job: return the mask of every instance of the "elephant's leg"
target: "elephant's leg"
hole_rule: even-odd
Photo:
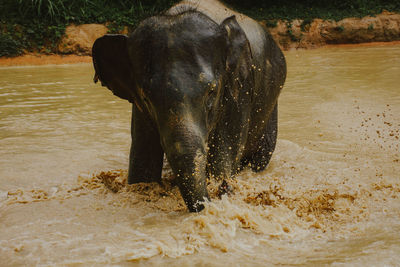
[[[164,152],[160,144],[160,137],[158,132],[151,122],[149,117],[138,109],[135,104],[133,105],[132,114],[132,124],[131,128],[132,142],[129,160],[128,184],[143,182],[161,182],[161,176]]]
[[[244,159],[242,162],[242,166],[248,165],[250,162],[251,168],[255,171],[260,171],[264,170],[267,166],[270,160],[275,149],[277,139],[278,129],[278,104],[276,104],[268,122],[267,126],[264,134],[260,140],[259,146],[259,150],[253,154],[250,158]]]
[[[208,177],[221,181],[231,177],[238,172],[238,167],[240,167],[240,162],[237,162],[236,155],[239,154],[240,146],[240,142],[235,142],[229,138],[229,134],[226,134],[226,132],[214,132],[211,136],[210,141],[207,162],[207,173]]]

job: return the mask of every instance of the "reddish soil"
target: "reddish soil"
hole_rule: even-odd
[[[0,66],[18,66],[35,65],[58,64],[68,64],[83,63],[87,63],[92,62],[92,58],[89,56],[67,55],[53,55],[31,54],[27,54],[21,56],[9,58],[7,57],[0,57]]]

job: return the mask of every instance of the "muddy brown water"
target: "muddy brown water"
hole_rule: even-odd
[[[164,186],[154,184],[127,186],[125,182],[130,140],[130,104],[111,95],[108,90],[92,83],[93,72],[91,64],[30,67],[0,67],[0,266],[102,266],[161,265],[184,266],[242,266],[297,265],[398,266],[400,259],[400,55],[400,45],[380,47],[341,47],[287,52],[288,76],[279,104],[279,140],[269,168],[259,174],[246,170],[230,182],[235,189],[234,195],[211,199],[202,213],[188,214],[177,190],[168,181],[170,174],[166,172]],[[209,191],[214,192],[216,184],[209,184]]]

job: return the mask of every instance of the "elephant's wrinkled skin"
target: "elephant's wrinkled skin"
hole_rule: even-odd
[[[251,19],[228,9],[218,2],[213,0],[186,1],[173,7],[164,14],[146,19],[137,27],[129,37],[122,35],[106,35],[96,40],[93,46],[93,61],[96,73],[94,81],[100,80],[103,86],[107,86],[116,95],[133,103],[132,120],[132,143],[130,155],[128,183],[160,181],[164,152],[175,174],[180,191],[189,211],[200,211],[204,207],[202,203],[208,196],[206,185],[206,178],[211,177],[219,178],[229,177],[248,165],[256,171],[265,169],[274,150],[277,136],[277,99],[286,77],[286,63],[282,53],[265,28]]]

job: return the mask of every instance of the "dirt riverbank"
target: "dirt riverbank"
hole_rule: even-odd
[[[84,63],[88,63],[92,61],[91,56],[67,55],[54,55],[32,54],[28,54],[17,57],[10,58],[2,57],[0,59],[0,66],[19,66],[36,65],[59,64],[67,64]]]
[[[274,23],[275,25],[270,22],[261,22],[267,25],[273,37],[284,50],[303,48],[316,48],[328,45],[337,44],[357,44],[375,42],[383,42],[400,41],[400,14],[385,11],[375,16],[368,16],[361,18],[346,18],[339,21],[316,19],[311,21],[295,20],[290,22],[280,20]]]
[[[400,14],[385,11],[375,16],[369,16],[362,18],[348,18],[338,21],[315,19],[312,21],[294,20],[289,22],[282,20],[271,22],[262,21],[269,29],[273,37],[283,50],[316,48],[331,45],[363,46],[380,45],[400,45]],[[82,25],[71,25],[67,27],[66,32],[64,36],[59,43],[56,55],[28,54],[19,57],[11,58],[0,58],[0,66],[38,65],[51,64],[58,64],[83,63],[91,62],[91,49],[92,45],[97,38],[107,33],[108,29],[105,25],[93,24],[86,24]],[[126,27],[122,34],[127,34],[128,31]]]

